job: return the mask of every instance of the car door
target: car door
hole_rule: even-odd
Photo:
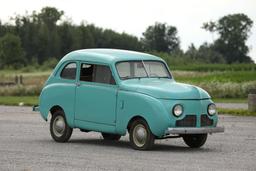
[[[105,65],[99,65],[87,63],[81,63],[80,68],[80,76],[78,84],[76,91],[76,107],[75,120],[89,122],[97,124],[113,125],[114,127],[116,120],[116,103],[117,87],[113,78],[112,73],[109,66]]]

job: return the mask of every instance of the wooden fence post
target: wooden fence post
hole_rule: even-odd
[[[256,89],[252,89],[249,91],[248,98],[248,110],[251,112],[256,112]]]
[[[18,77],[19,76],[15,75],[15,83],[17,86],[18,82]]]
[[[20,75],[20,83],[22,86],[23,82],[23,77],[24,76]]]

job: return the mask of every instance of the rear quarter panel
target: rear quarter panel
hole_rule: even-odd
[[[70,127],[74,127],[74,112],[75,92],[75,83],[71,80],[67,80],[67,81],[63,83],[56,81],[56,83],[52,83],[45,86],[42,91],[40,97],[40,103],[39,101],[40,107],[40,112],[42,116],[46,121],[50,110],[53,106],[59,106],[64,110],[67,122]]]

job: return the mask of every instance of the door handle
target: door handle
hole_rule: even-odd
[[[124,100],[121,100],[120,107],[120,109],[124,109]]]
[[[78,86],[82,85],[78,82],[76,84],[76,86],[80,87]]]

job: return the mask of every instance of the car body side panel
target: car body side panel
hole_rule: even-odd
[[[78,128],[90,131],[95,131],[99,132],[110,133],[114,134],[116,133],[116,129],[115,129],[116,127],[112,125],[103,124],[91,122],[79,120],[74,120],[75,127]]]
[[[75,96],[76,86],[75,84],[71,82],[72,83],[56,83],[48,85],[42,90],[40,97],[40,112],[42,116],[46,121],[50,110],[53,106],[59,106],[64,110],[67,122],[70,127],[74,127],[74,110]]]
[[[116,104],[116,87],[111,85],[105,84],[94,83],[86,82],[81,82],[81,86],[77,87],[76,101],[75,120],[85,121],[90,122],[99,123],[97,124],[115,125],[116,119],[116,110],[115,112]]]
[[[159,137],[163,136],[165,131],[168,127],[172,121],[171,121],[168,113],[162,103],[157,99],[147,95],[139,93],[128,91],[119,90],[118,94],[117,107],[117,113],[116,132],[122,135],[126,133],[126,131],[129,121],[134,117],[139,116],[145,119],[147,122],[153,134]]]

